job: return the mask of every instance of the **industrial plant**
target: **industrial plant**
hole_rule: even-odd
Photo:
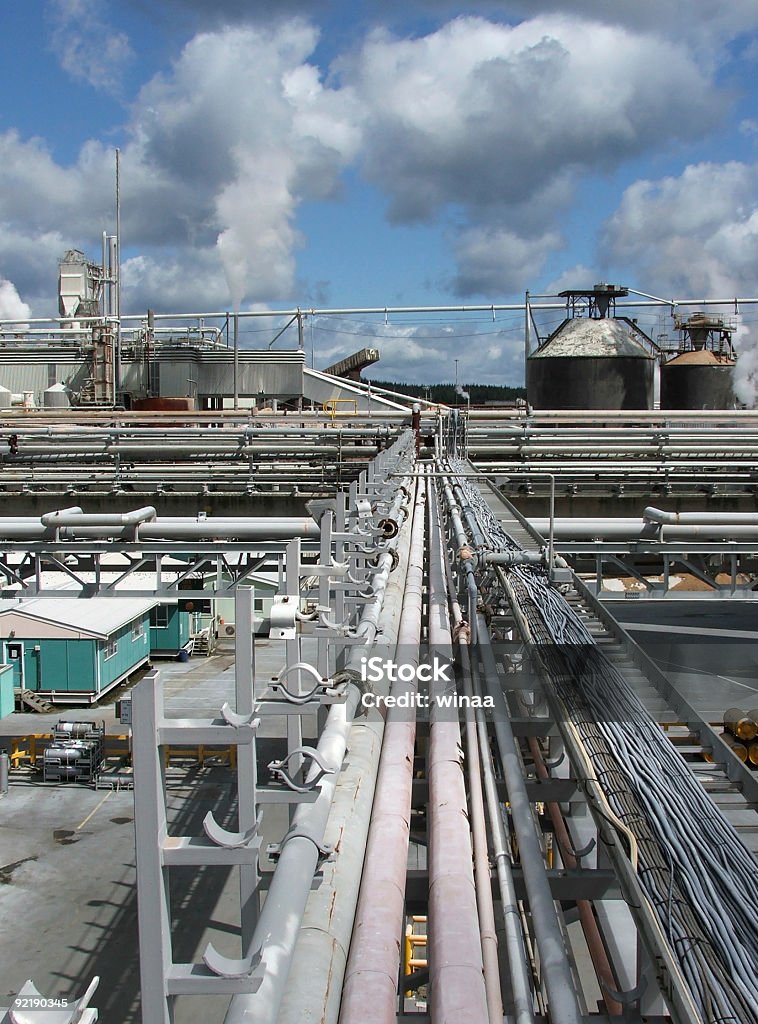
[[[2,966],[0,1021],[70,1024],[605,1024],[758,1024],[758,673],[754,608],[758,584],[758,413],[739,398],[740,314],[758,299],[660,299],[608,282],[455,313],[522,314],[526,398],[509,406],[476,405],[462,388],[451,405],[375,386],[365,374],[381,362],[381,345],[368,332],[354,352],[322,371],[309,364],[308,325],[315,317],[450,313],[425,307],[125,314],[121,307],[116,242],[105,237],[100,264],[71,249],[60,259],[56,316],[0,325],[0,651],[0,895],[11,955]]]

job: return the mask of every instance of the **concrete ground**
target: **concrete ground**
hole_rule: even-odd
[[[92,1002],[106,1024],[142,1024],[139,999],[139,964],[132,790],[97,790],[85,784],[42,784],[40,775],[12,773],[9,795],[0,800],[0,915],[5,925],[0,943],[0,1007],[7,1004],[29,978],[43,995],[78,998],[96,975],[101,981]],[[208,940],[221,952],[239,957],[237,869],[171,869],[175,961],[199,960]],[[218,821],[233,829],[236,813],[236,775],[227,768],[186,764],[169,768],[167,780],[169,817],[173,834],[202,834],[202,819],[210,809]],[[223,650],[208,658],[157,664],[165,683],[167,714],[172,717],[214,717],[225,700],[234,702],[233,651]],[[58,718],[106,722],[107,733],[126,731],[115,719],[113,698],[106,707],[67,709],[53,715],[18,714],[0,722],[0,747],[9,748],[11,736],[49,731]],[[222,1024],[225,1000],[178,999],[174,1024]],[[265,764],[282,751],[281,726],[268,719],[258,746],[262,780],[266,778]],[[276,672],[283,662],[278,645],[257,644],[258,671],[265,677]],[[280,838],[286,828],[286,813],[271,807],[264,823],[264,844]]]

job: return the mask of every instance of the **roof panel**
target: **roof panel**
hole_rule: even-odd
[[[158,603],[155,599],[111,597],[91,597],[78,599],[52,598],[33,598],[12,603],[1,611],[0,615],[11,611],[44,621],[72,628],[99,638],[105,638],[135,619],[142,616]]]

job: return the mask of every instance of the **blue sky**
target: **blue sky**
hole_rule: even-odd
[[[51,0],[4,6],[0,55],[4,103],[0,126],[0,317],[54,315],[57,260],[72,246],[98,259],[102,231],[113,232],[113,149],[121,149],[123,211],[123,310],[132,313],[205,309],[488,304],[521,301],[525,294],[610,280],[665,297],[758,295],[758,4],[753,0],[636,0],[632,4],[597,0],[485,0],[472,6],[437,0],[350,3],[310,0]],[[316,365],[324,365],[362,344],[378,344],[383,356],[373,375],[420,381],[450,380],[458,357],[461,379],[517,383],[523,375],[519,318],[504,314],[494,322],[486,316],[429,320],[356,318],[310,324]]]

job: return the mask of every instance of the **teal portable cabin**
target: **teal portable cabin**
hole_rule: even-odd
[[[12,666],[0,664],[0,720],[14,712],[15,706]]]
[[[35,691],[58,703],[93,703],[150,659],[150,610],[156,603],[154,599],[119,597],[66,598],[35,598],[19,601],[0,611],[0,642],[3,663],[11,666],[14,688]]]
[[[172,657],[187,646],[191,637],[190,618],[190,613],[180,608],[179,601],[158,603],[150,610],[150,646],[151,654],[156,657]]]

